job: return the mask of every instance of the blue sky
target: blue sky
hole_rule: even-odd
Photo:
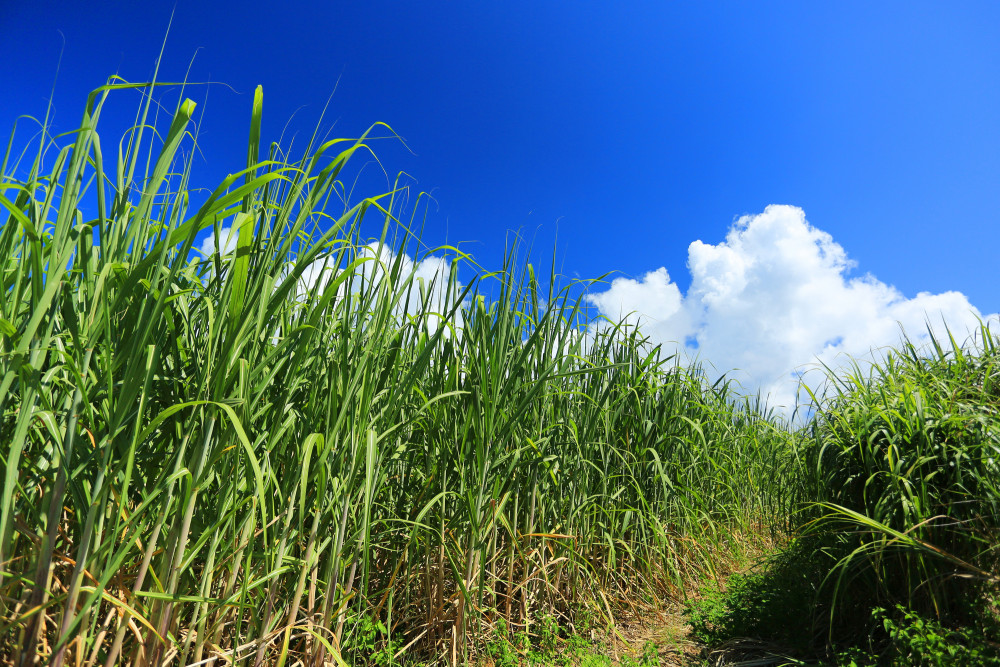
[[[412,153],[390,140],[375,146],[389,172],[406,171],[438,199],[424,235],[430,245],[461,242],[487,267],[498,267],[507,230],[521,229],[547,257],[558,234],[559,269],[571,276],[591,277],[613,271],[643,288],[662,266],[683,301],[704,312],[705,284],[716,285],[707,264],[699,274],[691,244],[724,249],[759,247],[726,237],[735,221],[777,203],[803,209],[809,229],[823,230],[851,261],[825,267],[846,286],[868,274],[896,290],[883,305],[930,293],[959,292],[983,315],[1000,311],[993,264],[1000,253],[1000,3],[808,3],[796,2],[505,3],[285,2],[70,3],[40,1],[31,3],[0,2],[5,67],[0,70],[0,126],[4,136],[20,113],[42,117],[63,49],[54,102],[56,129],[71,130],[78,121],[86,93],[114,73],[135,81],[148,79],[173,10],[161,80],[181,79],[193,57],[191,79],[225,82],[191,92],[205,110],[196,180],[208,185],[242,165],[253,88],[264,85],[264,132],[268,139],[311,131],[329,94],[336,89],[326,123],[336,135],[355,136],[375,121],[385,121],[404,137]],[[639,306],[663,295],[657,289],[637,296]],[[124,97],[120,113],[131,114],[135,101]],[[799,236],[818,248],[826,241]]]

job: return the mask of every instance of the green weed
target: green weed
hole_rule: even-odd
[[[869,665],[884,665],[890,667],[949,667],[957,665],[1000,665],[1000,651],[997,646],[986,641],[981,634],[965,629],[947,629],[939,622],[922,616],[898,604],[892,611],[881,608],[873,609],[872,616],[888,638],[887,645],[878,653],[856,646],[838,653],[837,664],[853,667],[861,667]]]
[[[374,620],[367,616],[356,619],[349,619],[345,624],[345,635],[343,657],[356,667],[388,667],[393,664],[393,657],[401,647],[398,641],[391,640],[386,626],[380,621]]]

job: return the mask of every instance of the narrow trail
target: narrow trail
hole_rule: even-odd
[[[618,633],[621,637],[610,643],[606,653],[612,660],[612,664],[617,665],[627,662],[626,658],[631,659],[633,664],[644,656],[644,651],[651,641],[654,646],[659,665],[666,667],[689,667],[697,663],[697,659],[703,647],[690,637],[690,629],[684,617],[682,604],[675,602],[660,611],[654,611],[640,618],[631,619],[618,626]]]

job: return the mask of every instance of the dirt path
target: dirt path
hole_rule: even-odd
[[[655,652],[659,665],[666,667],[689,667],[695,663],[701,651],[701,646],[689,637],[689,628],[682,613],[683,607],[680,603],[672,603],[664,609],[650,612],[642,616],[622,622],[617,628],[618,635],[605,651],[612,660],[612,665],[629,664],[625,658],[630,658],[633,664],[640,663],[647,646],[651,641],[655,646]]]

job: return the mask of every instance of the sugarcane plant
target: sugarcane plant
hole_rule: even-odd
[[[771,525],[795,503],[792,434],[779,419],[656,346],[629,322],[593,322],[583,296],[591,283],[564,282],[552,271],[539,277],[514,240],[499,271],[484,271],[455,247],[426,249],[414,230],[422,223],[401,180],[353,204],[343,184],[351,158],[389,127],[378,123],[357,138],[321,140],[316,132],[298,160],[262,138],[262,90],[253,96],[246,161],[206,196],[191,183],[198,124],[184,85],[165,123],[159,82],[134,84],[115,78],[90,94],[78,129],[56,138],[43,120],[36,149],[8,141],[0,183],[0,430],[3,479],[0,495],[0,655],[17,665],[310,664],[364,664],[377,649],[393,660],[413,655],[450,660],[467,659],[499,625],[530,636],[536,618],[586,609],[611,623],[622,608],[675,587],[710,561],[731,530]],[[131,90],[143,95],[134,125],[114,144],[97,129],[108,98]]]

